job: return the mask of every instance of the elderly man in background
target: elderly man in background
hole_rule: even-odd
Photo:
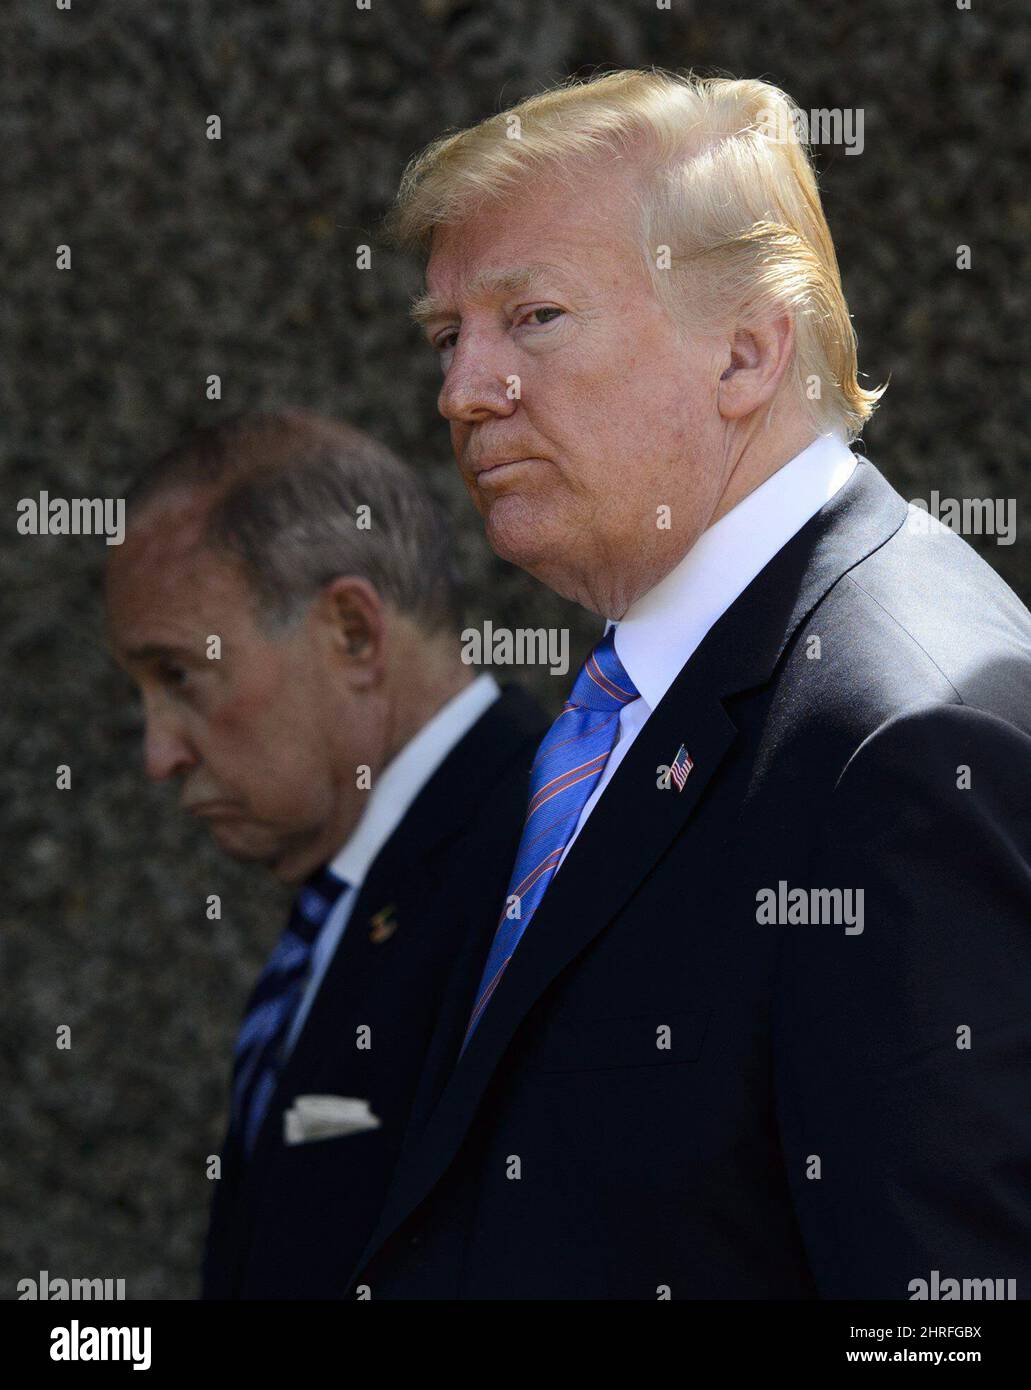
[[[460,1004],[464,1042],[448,1083],[401,1163],[354,1282],[375,1298],[911,1298],[939,1274],[1015,1281],[1019,1297],[1031,1294],[1031,797],[1031,614],[965,542],[938,525],[909,526],[906,505],[871,462],[849,449],[880,396],[857,381],[856,344],[815,179],[791,100],[767,83],[623,71],[547,92],[432,145],[406,172],[393,222],[401,241],[427,251],[426,291],[414,308],[444,372],[439,399],[459,469],[494,550],[607,622],[533,766],[527,820],[477,984]]]
[[[112,650],[143,693],[147,774],[179,782],[182,808],[204,820],[227,855],[264,866],[298,890],[290,920],[250,999],[234,1053],[231,1113],[204,1261],[204,1296],[211,1298],[322,1298],[339,1296],[375,1222],[423,1074],[441,1002],[464,968],[469,938],[490,928],[523,821],[529,762],[546,723],[528,695],[463,666],[459,656],[459,611],[448,526],[412,473],[381,446],[351,427],[295,411],[239,417],[194,434],[146,470],[129,498],[127,540],[111,557],[107,580],[108,623]]]

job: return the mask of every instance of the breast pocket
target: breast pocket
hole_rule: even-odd
[[[552,1021],[531,1064],[535,1071],[553,1073],[651,1067],[694,1061],[700,1056],[709,1015],[707,1007],[664,1013],[660,1010],[616,1018],[586,1019],[561,1017]]]

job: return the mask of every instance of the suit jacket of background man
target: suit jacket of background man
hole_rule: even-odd
[[[526,810],[529,767],[548,720],[524,690],[506,687],[437,768],[371,866],[342,937],[281,1076],[249,1164],[243,1165],[235,1145],[227,1145],[215,1193],[204,1263],[203,1298],[339,1298],[378,1217],[448,978],[474,924],[482,930],[497,921]],[[367,1099],[383,1126],[375,1130],[288,1146],[283,1141],[283,1115],[298,1094],[329,1094]],[[386,910],[381,922],[397,924],[392,933],[377,942],[372,921]],[[371,1028],[372,1048],[356,1048],[357,1029],[364,1024]]]
[[[459,1064],[453,1065],[487,944],[440,1030],[381,1221],[353,1275],[359,1296],[443,1298],[909,1298],[917,1278],[1015,1278],[1018,1298],[1031,1293],[1031,613],[967,544],[952,533],[915,534],[902,497],[862,458],[847,483],[785,546],[715,624],[638,735],[546,893]],[[760,924],[757,893],[791,888],[864,889],[863,932],[840,925]],[[681,792],[656,786],[682,742],[695,762]]]

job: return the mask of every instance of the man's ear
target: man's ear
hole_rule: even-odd
[[[773,318],[735,331],[728,341],[717,388],[717,406],[724,419],[743,419],[771,402],[790,363],[794,345],[794,322],[791,314],[783,313]]]
[[[380,681],[386,665],[387,626],[385,605],[377,590],[368,580],[357,576],[340,576],[326,584],[319,597],[319,615],[326,628],[332,652],[339,660],[346,679],[353,688],[365,688]]]

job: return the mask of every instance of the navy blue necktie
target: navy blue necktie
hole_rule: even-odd
[[[249,999],[235,1047],[230,1131],[238,1136],[246,1155],[250,1155],[277,1081],[282,1048],[304,988],[314,942],[347,883],[327,869],[320,869],[305,882],[294,902],[289,921],[262,972]]]
[[[462,1047],[464,1052],[516,948],[555,873],[583,809],[600,778],[618,734],[620,710],[639,696],[614,649],[615,626],[594,647],[574,683],[569,699],[542,742],[531,770],[529,805],[505,905],[485,967]]]

